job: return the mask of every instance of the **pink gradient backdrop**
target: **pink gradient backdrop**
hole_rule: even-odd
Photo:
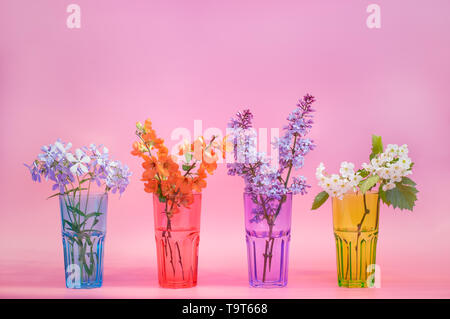
[[[235,1],[60,1],[35,1],[3,0],[0,5],[0,114],[1,146],[0,275],[0,297],[12,298],[21,297],[174,297],[178,298],[217,297],[307,298],[312,297],[389,297],[450,297],[450,215],[448,200],[450,177],[448,166],[450,159],[449,145],[450,1],[423,1]],[[158,132],[169,140],[172,129],[179,127],[193,128],[194,119],[203,119],[203,126],[224,128],[230,116],[245,105],[255,112],[257,127],[281,127],[297,99],[307,91],[318,98],[316,122],[311,135],[319,146],[308,158],[302,172],[314,186],[308,195],[294,199],[289,284],[285,289],[268,290],[248,289],[241,179],[226,176],[224,164],[211,179],[204,194],[199,267],[199,287],[187,290],[164,290],[157,287],[157,280],[151,197],[142,190],[140,161],[130,155],[136,121],[151,117]],[[382,271],[382,289],[350,290],[337,288],[334,243],[330,203],[314,213],[309,210],[314,196],[319,190],[314,179],[315,167],[323,160],[332,171],[345,159],[360,164],[368,158],[371,133],[382,135],[385,143],[407,143],[416,166],[414,176],[420,191],[418,205],[412,214],[382,207],[377,261]],[[134,174],[131,185],[122,198],[110,197],[106,246],[104,288],[75,292],[64,288],[63,262],[58,201],[45,199],[51,192],[49,184],[33,184],[22,163],[31,161],[41,145],[54,141],[58,136],[78,146],[93,142],[106,144],[115,157],[129,164]],[[381,4],[382,28],[377,30],[366,28],[366,6],[371,3]],[[80,30],[66,28],[66,6],[74,2],[82,8],[82,26]]]

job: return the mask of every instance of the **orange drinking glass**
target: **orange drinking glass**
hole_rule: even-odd
[[[155,234],[157,250],[158,272],[158,279],[160,287],[169,288],[184,288],[193,287],[197,285],[198,255],[200,225],[201,205],[201,194],[194,194],[194,201],[188,208],[181,206],[177,212],[173,214],[170,213],[170,207],[164,202],[160,202],[159,197],[154,194],[153,197],[155,230]]]

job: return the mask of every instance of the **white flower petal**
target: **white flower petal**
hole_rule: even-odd
[[[85,155],[81,158],[80,162],[83,163],[89,163],[90,161],[90,157]]]
[[[70,166],[70,170],[73,175],[77,175],[77,171],[78,171],[79,164],[77,164],[73,165],[71,168]]]
[[[88,170],[86,166],[81,164],[79,164],[79,167],[82,173],[85,174],[89,171]]]
[[[55,147],[60,151],[63,153],[65,153],[66,150],[65,149],[63,144],[58,141],[56,142],[55,143]]]
[[[76,158],[74,157],[72,153],[66,153],[66,159],[71,162],[77,162]]]
[[[80,160],[84,154],[82,150],[78,148],[77,150],[76,148],[75,154],[78,160]]]

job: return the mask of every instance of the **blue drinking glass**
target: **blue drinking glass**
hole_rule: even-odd
[[[80,289],[101,287],[103,276],[103,261],[104,243],[106,232],[106,227],[107,205],[108,197],[107,193],[87,194],[79,191],[59,196],[62,224],[62,236],[63,240],[64,256],[66,287]]]

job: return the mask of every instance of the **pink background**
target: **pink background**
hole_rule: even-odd
[[[450,181],[448,166],[450,159],[449,144],[450,2],[446,0],[424,1],[360,1],[113,1],[109,0],[37,1],[2,0],[0,6],[0,154],[1,200],[0,223],[0,298],[49,297],[90,298],[103,297],[248,298],[306,298],[315,297],[348,298],[450,297],[450,214],[448,201]],[[178,126],[193,129],[194,119],[203,119],[203,127],[224,128],[230,116],[245,105],[255,112],[257,127],[281,127],[298,99],[307,91],[318,98],[316,122],[311,135],[319,146],[308,158],[302,172],[314,186],[309,194],[294,199],[289,281],[287,288],[270,290],[248,288],[241,179],[228,177],[224,165],[210,178],[204,196],[200,250],[198,287],[186,290],[166,290],[157,287],[155,251],[151,197],[142,190],[140,161],[130,155],[136,121],[151,117],[158,132],[169,140],[171,131]],[[321,160],[332,170],[337,170],[340,161],[349,160],[359,165],[368,159],[371,133],[381,134],[386,143],[408,143],[415,166],[414,178],[420,191],[416,209],[411,213],[382,207],[377,262],[381,266],[382,289],[337,289],[334,243],[330,203],[314,213],[308,210],[318,189],[314,176],[315,168]],[[134,173],[131,184],[123,197],[110,199],[106,245],[104,287],[95,290],[77,291],[64,288],[63,258],[58,201],[45,199],[51,192],[49,184],[34,184],[22,163],[31,162],[42,144],[53,142],[58,136],[79,146],[93,142],[106,144],[116,158],[128,163]],[[81,29],[67,29],[66,24],[66,6],[73,2],[80,4],[82,12]],[[368,29],[366,8],[371,2],[381,5],[382,29]]]

